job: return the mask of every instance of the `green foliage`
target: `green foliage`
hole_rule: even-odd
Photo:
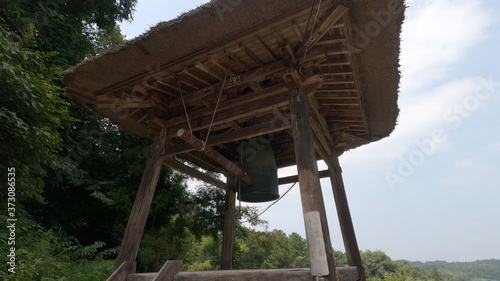
[[[365,268],[366,275],[370,277],[379,278],[383,278],[385,273],[388,272],[390,273],[395,271],[397,267],[397,264],[391,260],[389,256],[387,256],[384,252],[380,251],[372,251],[368,250],[361,253],[361,257]]]
[[[18,220],[16,224],[17,233],[16,238],[16,263],[15,274],[11,274],[4,270],[0,271],[0,278],[3,280],[38,280],[42,281],[55,280],[81,280],[85,281],[104,280],[111,274],[114,265],[112,261],[103,259],[104,252],[99,251],[105,246],[102,242],[96,242],[88,246],[81,246],[76,239],[68,237],[60,231],[46,230],[30,218],[27,213],[19,209],[18,214]],[[0,238],[2,242],[1,246],[1,250],[4,254],[11,245],[7,245],[6,241],[7,237],[7,232],[0,232]],[[6,217],[2,216],[1,219],[5,221]]]
[[[0,16],[6,20],[7,28],[15,32],[24,32],[30,26],[34,26],[37,35],[36,40],[41,51],[57,52],[52,64],[65,68],[74,65],[90,55],[100,52],[95,41],[99,37],[105,41],[109,39],[103,34],[111,34],[112,42],[117,35],[115,29],[117,21],[130,20],[134,8],[137,2],[136,0],[123,0],[119,1],[109,0],[41,0],[26,1],[22,0],[1,0]]]
[[[237,236],[235,240],[234,261],[233,267],[237,269],[281,268],[301,268],[309,266],[309,262],[306,243],[304,238],[294,232],[288,236],[281,230],[274,230],[270,232],[266,231],[259,231],[247,229],[245,236]]]
[[[24,188],[18,190],[18,200],[34,199],[42,202],[40,195],[43,184],[42,178],[45,174],[44,166],[55,160],[55,154],[60,148],[60,137],[57,130],[60,126],[61,120],[67,120],[67,103],[61,98],[62,90],[54,84],[58,77],[58,68],[46,67],[46,62],[53,55],[32,49],[36,47],[34,40],[35,36],[32,29],[28,29],[25,33],[19,36],[4,29],[4,25],[0,25],[0,150],[2,154],[0,166],[0,170],[4,171],[9,167],[15,167],[18,184]]]
[[[410,262],[410,264],[432,271],[434,267],[440,272],[444,280],[457,280],[461,281],[474,280],[500,280],[500,260],[491,259],[489,260],[484,260],[472,262],[454,262],[436,261],[421,263],[423,262]]]

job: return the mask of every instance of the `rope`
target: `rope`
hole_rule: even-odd
[[[310,43],[309,42],[313,37],[314,26],[316,25],[317,21],[317,20],[321,6],[322,0],[319,0],[318,6],[314,21],[313,28],[311,28],[311,30],[309,38],[307,42],[305,43],[309,43],[306,47],[307,47],[305,51],[304,50],[303,60],[305,60],[309,47],[309,46],[312,42]],[[303,65],[300,65],[300,69],[302,66]]]
[[[251,218],[253,219],[257,218],[263,214],[268,210],[274,205],[282,199],[286,194],[290,192],[293,187],[298,183],[296,181],[286,192],[275,201],[267,207],[260,213],[253,217]],[[241,223],[249,222],[249,220],[245,221],[244,221]]]
[[[306,29],[304,33],[302,45],[301,44],[300,52],[298,58],[296,69],[298,70],[300,67],[300,60],[302,56],[303,52],[303,49],[306,42],[306,40],[305,36],[307,35],[310,22],[314,9],[314,7],[316,0],[313,0],[312,6],[311,9],[308,20],[306,25]]]
[[[212,118],[207,134],[205,141],[203,144],[203,149],[205,148],[205,144],[207,143],[210,133],[217,111],[222,94],[224,88],[226,83],[227,77],[230,71],[230,66],[229,66],[224,79],[219,95],[214,112]]]
[[[193,134],[191,124],[190,126],[190,121],[188,115],[187,109],[185,103],[179,81],[177,81],[178,87],[181,97],[181,98],[185,113],[188,124],[188,125],[191,135]]]
[[[242,214],[241,209],[242,211],[241,191],[241,179],[238,179],[238,193],[240,197],[239,202],[239,219],[241,219]],[[241,142],[240,143],[240,167],[242,166],[243,162],[243,146]]]

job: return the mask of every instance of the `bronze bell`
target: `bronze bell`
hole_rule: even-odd
[[[277,167],[272,148],[270,143],[262,137],[256,137],[254,138],[243,141],[241,145],[241,162],[242,168],[246,171],[248,175],[252,177],[252,182],[249,184],[241,180],[241,189],[238,195],[238,199],[244,202],[256,203],[272,201],[279,198]]]

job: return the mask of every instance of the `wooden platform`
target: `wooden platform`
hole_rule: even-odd
[[[302,281],[311,281],[310,268],[303,268],[301,269],[282,269],[260,270],[241,270],[219,271],[203,271],[181,272],[174,276],[174,281],[202,280],[207,281],[256,281],[273,280]],[[338,267],[337,269],[339,281],[353,281],[358,280],[358,274],[357,267]],[[127,281],[151,281],[156,277],[158,273],[141,273],[129,275]],[[169,280],[159,280],[162,281],[171,281]]]

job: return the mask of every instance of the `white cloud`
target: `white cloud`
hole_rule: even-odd
[[[433,133],[438,130],[442,132],[440,139],[446,139],[448,133],[452,130],[458,129],[462,122],[462,116],[457,112],[456,106],[461,106],[468,96],[473,95],[478,84],[477,78],[468,77],[447,83],[423,93],[418,96],[409,97],[400,105],[401,111],[395,131],[387,138],[378,142],[361,147],[347,153],[343,158],[344,162],[354,165],[359,168],[365,165],[373,165],[374,161],[379,164],[371,169],[384,167],[384,162],[392,162],[411,151],[418,148],[416,143],[420,143],[428,139],[432,140],[436,139]],[[435,153],[446,148],[448,144],[446,140],[436,142]]]
[[[500,153],[500,142],[496,142],[491,144],[486,147],[486,151],[492,153]]]
[[[493,21],[492,16],[481,6],[482,2],[478,0],[446,0],[420,1],[409,1],[410,8],[408,11],[407,18],[403,26],[402,41],[402,50],[401,61],[403,76],[402,89],[407,90],[420,89],[427,86],[431,83],[446,77],[446,73],[454,63],[463,58],[471,47],[479,43],[485,36],[485,30]]]

